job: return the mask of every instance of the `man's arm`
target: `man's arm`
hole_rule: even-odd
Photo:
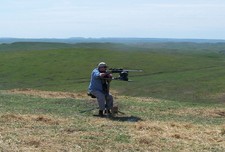
[[[93,75],[95,78],[106,79],[110,78],[111,79],[112,78],[112,74],[110,73],[105,72],[103,73],[102,71],[102,73],[97,70],[92,71],[94,72]]]

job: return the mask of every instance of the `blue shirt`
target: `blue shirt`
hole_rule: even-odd
[[[89,90],[90,92],[95,91],[99,91],[103,92],[102,81],[102,79],[100,77],[100,73],[98,69],[99,68],[95,68],[92,72],[91,74],[91,78],[89,86]]]

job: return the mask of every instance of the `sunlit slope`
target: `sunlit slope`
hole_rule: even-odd
[[[46,90],[75,91],[86,91],[89,81],[91,71],[100,61],[104,61],[112,68],[141,69],[145,72],[139,73],[129,73],[130,78],[133,82],[112,81],[111,88],[122,94],[136,96],[148,96],[183,101],[223,101],[225,89],[225,61],[225,56],[220,48],[222,44],[215,45],[215,49],[207,50],[203,49],[202,44],[198,48],[195,44],[189,52],[184,44],[182,51],[181,45],[177,44],[177,50],[174,45],[167,49],[166,47],[158,48],[150,47],[146,45],[139,45],[131,46],[120,44],[105,43],[77,44],[62,44],[63,48],[58,42],[55,46],[51,43],[52,48],[50,49],[43,47],[41,50],[42,44],[31,43],[30,49],[26,50],[14,51],[0,51],[0,89],[25,88],[32,88]],[[21,49],[24,43],[19,43]],[[31,49],[34,44],[37,49]],[[163,46],[165,44],[158,44]]]

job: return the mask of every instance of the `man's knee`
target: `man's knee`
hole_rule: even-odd
[[[113,97],[110,93],[106,98],[108,98],[106,99],[112,102],[113,102]]]
[[[105,98],[105,95],[102,93],[98,91],[94,91],[90,93],[93,94],[97,99],[101,99]]]

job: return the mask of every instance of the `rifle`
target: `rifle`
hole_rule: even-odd
[[[105,92],[105,96],[106,102],[108,101],[107,96],[109,95],[110,83],[111,80],[116,80],[127,81],[131,81],[128,78],[128,72],[143,72],[143,70],[130,70],[119,68],[111,68],[105,72],[106,74],[107,75],[103,78],[102,79],[102,83],[103,91]],[[99,108],[97,107],[93,107],[95,108],[92,108],[85,110],[79,112],[83,113],[89,111],[91,111]],[[119,111],[118,109],[118,105],[117,107],[113,107],[115,108],[113,113],[118,113],[118,112],[122,114],[124,114],[124,113]],[[114,77],[108,76],[112,73],[118,73],[119,75],[118,77]],[[88,91],[88,95],[92,97],[93,98],[97,98],[89,92]]]
[[[116,80],[129,81],[128,76],[128,72],[143,72],[143,70],[131,70],[119,68],[109,68],[111,69],[107,70],[107,73],[110,73],[108,74],[113,73],[119,73],[119,76],[118,77],[114,77],[111,79]]]

